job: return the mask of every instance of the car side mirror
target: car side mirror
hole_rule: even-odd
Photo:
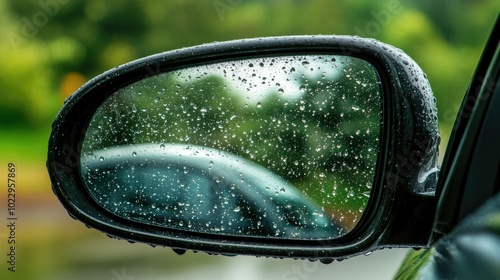
[[[392,246],[425,247],[429,241],[436,204],[435,194],[437,149],[439,138],[435,103],[427,79],[419,67],[400,50],[373,40],[344,36],[305,36],[254,39],[210,44],[158,54],[123,65],[94,78],[69,98],[53,124],[47,164],[54,191],[71,216],[114,237],[156,245],[213,253],[318,259],[325,262]]]

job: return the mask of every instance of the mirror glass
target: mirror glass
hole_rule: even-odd
[[[118,216],[141,223],[166,228],[213,234],[300,239],[322,239],[339,237],[351,231],[359,221],[368,203],[375,174],[381,123],[381,82],[373,65],[363,59],[339,55],[293,55],[220,62],[186,68],[148,77],[115,92],[97,109],[88,126],[81,150],[81,174],[90,195],[102,207]]]

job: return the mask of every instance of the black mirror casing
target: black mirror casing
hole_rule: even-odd
[[[91,80],[69,98],[54,122],[50,139],[47,166],[54,192],[71,216],[111,236],[134,242],[139,242],[187,250],[202,251],[216,254],[303,258],[319,260],[326,262],[368,252],[385,247],[427,247],[431,233],[436,205],[437,162],[439,139],[435,101],[425,75],[412,59],[398,49],[374,40],[347,36],[296,36],[291,37],[261,38],[209,44],[159,54],[140,59],[115,68]],[[80,152],[86,129],[93,114],[102,103],[115,91],[142,79],[177,69],[216,62],[249,58],[306,54],[335,54],[351,56],[363,59],[374,65],[380,77],[382,93],[382,105],[380,143],[375,179],[369,203],[358,225],[349,233],[336,239],[320,240],[289,240],[285,239],[215,235],[160,228],[152,225],[145,225],[116,216],[99,206],[89,194],[82,179],[80,164]]]

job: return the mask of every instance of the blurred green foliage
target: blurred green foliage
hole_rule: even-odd
[[[146,1],[118,0],[109,3],[97,0],[81,1],[52,0],[30,1],[12,1],[0,3],[0,34],[3,39],[0,45],[0,60],[3,66],[0,70],[0,128],[13,127],[46,128],[54,117],[64,98],[69,94],[68,90],[61,90],[69,74],[75,72],[88,79],[106,70],[128,61],[159,52],[208,42],[250,37],[302,34],[347,34],[373,37],[402,49],[415,59],[428,75],[438,100],[440,119],[445,129],[449,130],[488,33],[500,6],[496,0],[468,1],[329,1],[325,0],[303,1],[254,0],[240,1],[217,0],[211,1]],[[69,91],[77,87],[82,82],[76,81]]]
[[[252,37],[312,34],[342,34],[372,37],[400,48],[414,58],[428,76],[438,101],[440,124],[445,143],[471,76],[500,7],[499,0],[388,1],[277,0],[194,0],[144,1],[122,0],[107,1],[91,0],[84,1],[52,0],[26,1],[6,0],[0,2],[0,150],[1,160],[24,160],[30,164],[21,164],[27,198],[35,187],[50,193],[48,179],[41,180],[44,169],[47,141],[51,123],[66,97],[86,80],[106,70],[131,60],[155,53],[208,42]],[[19,262],[25,267],[11,279],[89,279],[96,275],[114,277],[110,270],[137,263],[153,270],[167,263],[173,267],[195,264],[183,258],[164,258],[165,250],[157,251],[157,257],[147,258],[137,254],[135,247],[122,246],[122,240],[108,248],[99,244],[100,251],[98,255],[89,242],[82,242],[82,232],[68,233],[67,225],[80,226],[77,222],[55,215],[64,225],[42,219],[31,228],[25,228]],[[215,258],[196,254],[196,263],[207,263]],[[1,270],[0,279],[6,279]],[[90,247],[92,257],[87,257]],[[26,208],[34,203],[25,203]]]

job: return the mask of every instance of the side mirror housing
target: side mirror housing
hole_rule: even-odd
[[[253,39],[210,44],[157,54],[118,67],[91,80],[68,99],[54,123],[50,139],[47,165],[54,192],[71,216],[113,237],[183,250],[203,251],[216,254],[303,258],[327,262],[387,247],[427,247],[430,238],[436,205],[437,160],[439,139],[435,101],[425,75],[415,62],[400,50],[374,40],[347,36],[299,36]]]

